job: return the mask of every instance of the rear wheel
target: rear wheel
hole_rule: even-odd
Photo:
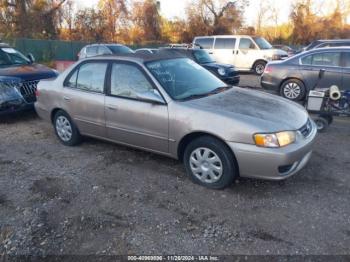
[[[54,124],[55,132],[60,141],[65,145],[69,146],[73,146],[78,144],[80,143],[82,138],[77,128],[67,113],[61,110],[60,110],[55,114],[54,119]]]
[[[238,173],[235,160],[231,151],[224,143],[217,139],[209,136],[204,136],[196,139],[187,146],[184,153],[184,162],[187,173],[194,182],[211,189],[221,189],[231,185]]]
[[[296,79],[289,79],[282,84],[280,91],[280,95],[283,97],[293,101],[300,101],[304,99],[305,98],[306,90],[305,86],[300,80]]]
[[[323,117],[318,117],[313,121],[316,123],[317,129],[319,132],[323,132],[328,128],[329,124],[329,123],[328,119],[327,119]]]
[[[260,75],[262,75],[264,72],[266,66],[266,62],[262,61],[259,61],[255,63],[253,69],[255,73],[255,74]]]

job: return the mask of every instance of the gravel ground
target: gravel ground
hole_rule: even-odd
[[[349,254],[350,240],[350,120],[337,119],[327,132],[318,135],[313,156],[308,166],[296,176],[281,182],[270,182],[246,179],[240,179],[231,187],[221,191],[209,190],[193,184],[186,176],[182,165],[176,161],[156,155],[88,138],[79,147],[66,147],[60,144],[54,134],[51,125],[42,121],[32,112],[0,120],[0,254],[22,255],[93,254],[213,254],[221,255],[228,254]]]

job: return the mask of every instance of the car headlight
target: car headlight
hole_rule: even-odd
[[[254,137],[255,143],[257,146],[264,147],[269,147],[273,148],[282,147],[286,146],[295,142],[296,138],[296,132],[292,131],[285,131],[281,132],[268,134],[255,134]]]
[[[223,68],[219,68],[218,71],[219,75],[224,76],[226,74],[226,70]]]

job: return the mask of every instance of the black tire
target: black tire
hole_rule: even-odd
[[[254,73],[258,75],[262,75],[265,69],[267,63],[263,61],[259,61],[255,63],[253,67]]]
[[[232,152],[223,142],[213,137],[209,136],[203,136],[193,140],[185,149],[183,162],[184,161],[186,172],[192,180],[194,182],[208,188],[213,189],[222,189],[232,184],[234,180],[238,175],[238,167],[236,161]],[[217,181],[206,182],[200,179],[196,176],[192,170],[193,163],[190,162],[190,157],[197,151],[202,149],[208,149],[214,153],[218,157],[221,162],[218,165],[222,167],[222,171]],[[202,173],[202,179],[207,179],[210,175]],[[198,167],[199,170],[202,170],[203,166],[203,161]],[[213,165],[213,163],[208,165]]]
[[[55,113],[55,114],[53,123],[56,135],[62,144],[66,145],[67,146],[74,146],[82,142],[82,137],[80,134],[78,129],[74,123],[71,119],[69,115],[64,111],[62,110],[60,110]],[[58,126],[57,121],[58,123],[59,119],[66,119],[68,122],[71,128],[71,135],[69,139],[65,140],[62,137],[62,135],[60,135],[58,130]]]
[[[331,115],[325,114],[321,114],[320,117],[325,118],[328,122],[328,123],[330,126],[333,122],[333,116]]]
[[[305,99],[306,93],[306,88],[303,82],[297,79],[290,79],[282,83],[280,90],[280,95],[283,97],[293,101],[301,101]]]
[[[328,119],[327,119],[323,117],[318,117],[314,119],[315,124],[316,122],[317,129],[318,131],[322,133],[322,132],[326,131],[327,127],[328,129],[329,124]]]

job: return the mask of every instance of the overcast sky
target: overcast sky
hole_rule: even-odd
[[[184,17],[185,13],[184,10],[189,0],[160,0],[161,4],[161,11],[162,15],[170,19],[176,17]],[[279,12],[279,23],[287,22],[289,17],[290,10],[293,0],[270,0]],[[254,25],[256,20],[257,6],[259,6],[259,1],[266,1],[264,0],[250,0],[250,5],[246,7],[244,18],[246,25]],[[334,9],[334,0],[314,0],[314,2],[320,5],[322,15],[327,14]],[[98,0],[73,0],[78,3],[78,7],[92,7],[97,4]]]

